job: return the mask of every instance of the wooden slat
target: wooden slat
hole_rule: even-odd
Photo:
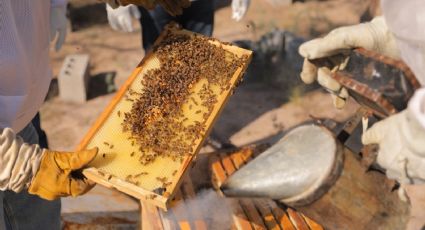
[[[245,163],[245,156],[244,158],[241,152],[242,151],[236,151],[238,152],[231,153],[230,156],[233,162],[235,167],[237,168],[235,169],[238,169],[244,165]]]
[[[221,152],[220,156],[222,164],[228,176],[232,175],[236,170],[236,169],[231,159],[228,154],[222,153]]]
[[[288,209],[286,210],[290,218],[294,224],[297,229],[302,230],[309,230],[309,228],[305,221],[304,221],[303,217],[298,214],[299,213],[295,211],[290,208],[286,208]]]
[[[268,205],[271,209],[272,213],[273,213],[275,218],[282,229],[287,230],[295,230],[295,226],[294,226],[286,212],[281,208],[277,206],[277,204],[273,201],[270,200]]]
[[[264,199],[254,199],[254,203],[257,208],[259,211],[263,219],[263,221],[269,230],[279,230],[281,229],[274,216],[271,210],[267,204]]]
[[[213,184],[217,187],[218,189],[226,179],[227,177],[226,173],[221,164],[221,161],[218,155],[214,154],[213,153],[210,157],[211,163],[211,169],[213,174],[216,181],[213,181],[213,183],[215,182],[217,184]]]
[[[141,206],[141,226],[142,230],[163,230],[163,228],[160,217],[157,207],[154,206],[148,203],[142,201],[140,204]]]
[[[232,217],[234,221],[235,225],[236,228],[240,230],[248,230],[252,229],[251,225],[249,221],[242,208],[237,200],[234,201],[236,202],[232,202],[233,213]],[[214,185],[219,187],[227,178],[226,172],[223,167],[221,163],[221,161],[218,155],[219,154],[212,154],[210,160],[212,162],[211,164],[213,176],[217,178],[215,182],[218,184]]]
[[[252,227],[257,230],[262,229],[266,229],[266,227],[263,222],[263,221],[252,200],[248,199],[240,199],[239,201],[242,207],[251,223]]]
[[[242,159],[245,163],[246,164],[253,156],[254,152],[253,148],[244,148],[246,149],[241,149],[243,150],[239,152]]]
[[[312,230],[324,230],[324,228],[320,225],[314,221],[303,214],[301,214],[307,224],[310,228]]]
[[[240,204],[239,205],[239,201],[236,200],[232,203],[235,203],[232,205],[233,211],[233,218],[235,226],[238,230],[249,230],[253,229],[250,222],[244,212]]]

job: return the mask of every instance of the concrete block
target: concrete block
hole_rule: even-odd
[[[58,76],[59,94],[60,98],[65,101],[81,103],[87,101],[87,93],[89,77],[89,54],[75,54],[73,55],[69,55],[66,57]]]

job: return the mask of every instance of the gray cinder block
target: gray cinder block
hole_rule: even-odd
[[[58,76],[59,96],[62,100],[72,102],[76,102],[81,103],[87,101],[87,94],[89,75],[89,54],[75,54],[73,55],[68,55],[65,60]]]

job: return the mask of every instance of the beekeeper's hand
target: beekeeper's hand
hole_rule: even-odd
[[[60,50],[66,38],[67,32],[67,25],[66,10],[66,6],[64,5],[60,5],[58,6],[52,5],[50,13],[50,38],[51,42],[55,40],[56,37],[55,49],[56,51]]]
[[[379,122],[374,125],[363,134],[362,139],[363,144],[379,144],[379,150],[377,158],[377,163],[382,167],[386,169],[386,173],[389,178],[397,180],[402,184],[425,183],[425,88],[417,91],[414,96],[410,101],[407,109],[399,113]]]
[[[115,30],[123,32],[131,32],[135,29],[133,29],[132,18],[140,19],[141,15],[138,9],[135,5],[122,6],[115,9],[114,9],[107,4],[106,3],[107,15],[108,21],[111,27]]]
[[[383,17],[375,17],[372,21],[352,26],[342,27],[335,29],[323,38],[319,38],[306,42],[299,47],[299,54],[305,58],[301,75],[301,79],[307,84],[312,83],[317,80],[319,84],[328,90],[332,95],[335,107],[342,108],[349,96],[347,90],[330,77],[331,72],[344,69],[347,60],[347,55],[353,48],[364,48],[396,59],[400,58],[398,49],[394,38],[387,26]],[[315,59],[323,59],[320,61],[316,60],[314,65],[311,61]],[[327,65],[320,65],[326,60]]]
[[[75,152],[59,152],[47,150],[44,150],[41,160],[39,168],[30,184],[28,192],[31,194],[37,195],[44,199],[51,200],[67,196],[78,196],[83,194],[90,190],[95,185],[92,183],[85,179],[82,175],[78,176],[76,172],[84,167],[96,157],[98,150],[99,149],[95,148],[94,149]]]
[[[248,10],[250,4],[250,0],[232,0],[231,9],[232,7],[232,19],[236,20],[234,21],[239,21],[244,17]]]
[[[29,193],[37,195],[43,199],[52,200],[60,197],[69,196],[77,196],[83,194],[91,189],[94,184],[83,177],[80,171],[97,156],[98,148],[75,152],[57,152],[40,148],[38,145],[31,145],[26,143],[10,129],[7,128],[0,131],[0,191],[10,190],[15,192],[19,192],[27,188]]]
[[[169,14],[173,16],[180,15],[183,13],[183,9],[189,7],[190,5],[190,0],[101,0],[109,4],[112,8],[116,8],[120,6],[125,6],[131,4],[138,5],[143,7],[147,9],[153,9],[157,3],[158,4],[161,5]]]

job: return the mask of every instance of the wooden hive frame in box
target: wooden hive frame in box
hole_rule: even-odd
[[[100,148],[99,153],[95,160],[90,164],[90,168],[84,170],[83,173],[87,178],[97,183],[107,187],[114,188],[131,196],[159,207],[166,210],[169,203],[193,159],[199,151],[215,120],[229,97],[240,80],[251,58],[252,52],[229,44],[224,44],[211,38],[210,43],[222,48],[228,53],[234,57],[243,60],[240,67],[239,65],[230,80],[230,87],[222,91],[216,91],[217,101],[208,117],[203,119],[206,128],[202,134],[194,141],[194,151],[186,155],[182,161],[178,163],[161,158],[156,160],[151,166],[142,166],[136,165],[135,160],[131,160],[128,155],[134,155],[134,151],[140,151],[132,147],[134,143],[129,143],[128,138],[129,134],[122,131],[120,116],[122,111],[127,111],[131,108],[132,102],[128,102],[128,93],[133,90],[143,92],[140,80],[150,70],[160,67],[159,61],[155,56],[155,52],[151,52],[144,58],[114,97],[110,103],[91,128],[81,142],[77,149],[83,149],[95,147]],[[191,36],[201,36],[188,31],[178,29],[170,26],[161,34],[155,44],[157,45],[170,34],[183,34]],[[138,179],[140,182],[135,183],[128,180],[129,173],[140,173],[141,168],[147,172],[142,179]],[[155,181],[155,178],[167,178],[168,184],[165,191],[158,191],[159,187]],[[194,113],[189,111],[191,107],[186,106],[186,110],[182,107],[185,117],[189,117],[189,122],[200,120]],[[199,93],[201,87],[194,86],[190,97]]]

